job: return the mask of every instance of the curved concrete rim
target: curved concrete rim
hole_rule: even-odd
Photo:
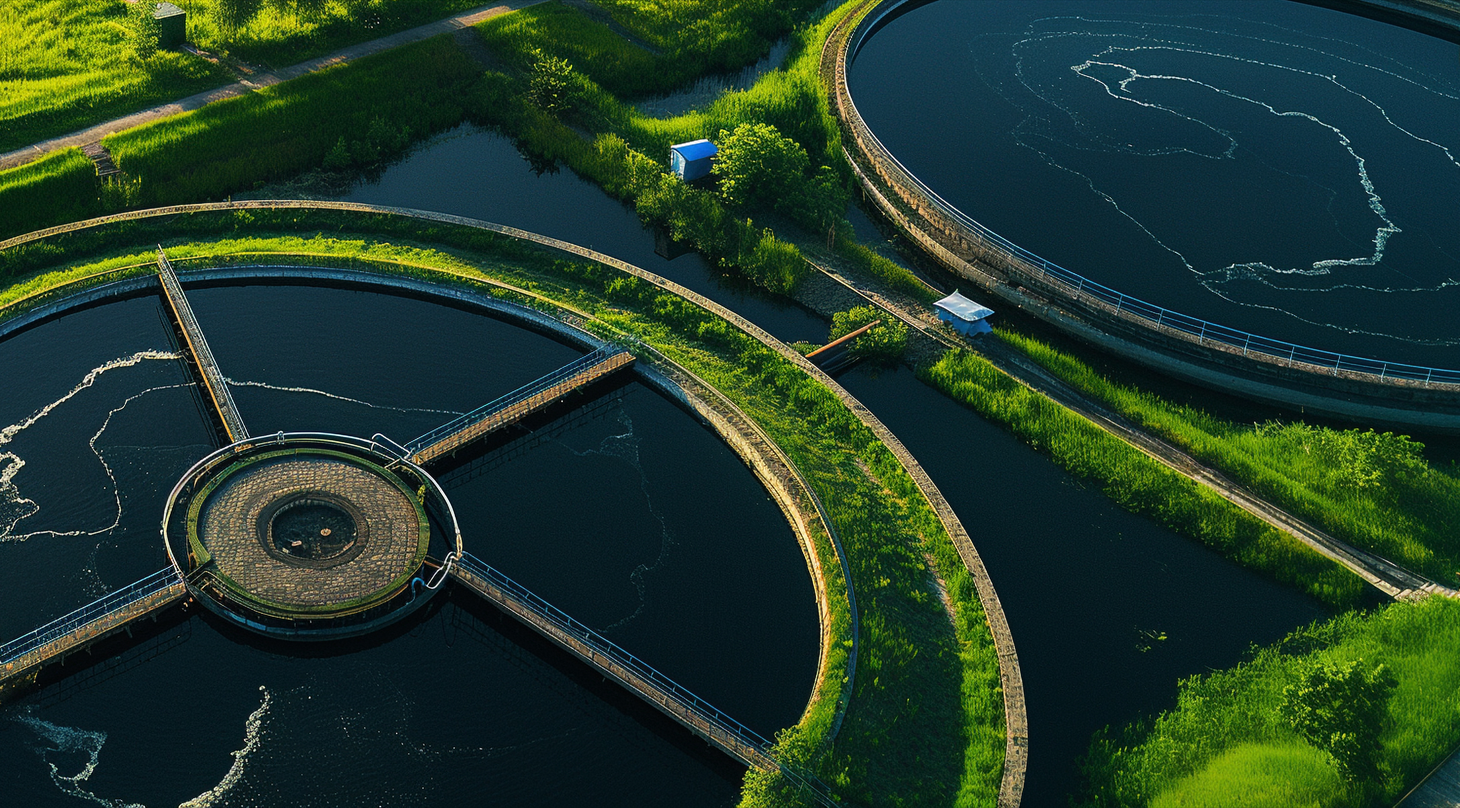
[[[636,364],[635,369],[643,381],[672,400],[711,429],[748,465],[777,503],[795,534],[812,579],[819,624],[819,653],[815,685],[802,716],[824,697],[819,684],[827,681],[831,645],[831,612],[827,579],[813,533],[813,525],[820,525],[830,539],[839,562],[853,616],[853,651],[849,654],[833,726],[825,741],[830,745],[841,725],[850,700],[855,674],[857,621],[855,615],[855,600],[841,544],[808,481],[739,408],[688,370],[655,351],[655,369]],[[589,351],[608,343],[566,319],[559,319],[532,308],[453,286],[445,286],[405,275],[322,267],[258,265],[183,269],[178,274],[186,281],[218,281],[284,279],[357,284],[408,292],[441,301],[465,303],[529,329],[548,332]],[[0,321],[0,339],[32,323],[64,314],[70,309],[152,288],[154,278],[147,276],[114,281],[66,295],[43,308]],[[506,289],[532,298],[540,295],[492,280],[462,276],[464,280]],[[89,227],[108,223],[92,220]]]
[[[1167,311],[1165,324],[1104,300],[1043,272],[1037,266],[963,226],[938,220],[940,202],[871,135],[869,144],[857,132],[870,131],[852,101],[845,77],[858,48],[891,18],[934,0],[869,0],[847,16],[828,39],[822,55],[822,68],[831,107],[843,124],[844,154],[871,202],[937,262],[990,293],[1087,342],[1142,365],[1192,383],[1274,405],[1373,425],[1460,434],[1460,372],[1351,356],[1297,345],[1288,357],[1248,350],[1239,331]],[[1437,380],[1386,375],[1399,367],[1434,372]],[[1285,352],[1292,344],[1248,334],[1248,344],[1280,343]],[[1235,343],[1210,336],[1220,330],[1238,335]],[[1379,7],[1369,0],[1345,0],[1352,5]],[[1189,329],[1172,324],[1181,318],[1192,323]],[[899,204],[915,212],[905,215]]]
[[[1020,803],[1027,766],[1028,733],[1027,710],[1018,658],[1011,631],[990,576],[961,521],[926,472],[887,427],[828,374],[751,321],[688,288],[611,256],[574,244],[516,228],[472,218],[408,208],[327,201],[295,200],[249,200],[172,206],[112,215],[42,230],[0,242],[0,250],[61,233],[77,231],[115,222],[197,212],[255,209],[327,210],[392,215],[481,229],[555,249],[619,269],[689,301],[723,318],[825,385],[892,451],[934,510],[973,580],[994,644],[999,665],[1004,706],[1006,745],[998,804],[1002,808],[1013,808]],[[478,304],[520,310],[532,322],[565,329],[572,339],[598,340],[581,329],[531,309],[476,295]],[[824,525],[836,548],[856,621],[854,594],[845,554],[828,519]],[[836,721],[839,728],[852,689],[856,652],[851,652]],[[441,294],[441,286],[419,282],[400,286],[415,286],[428,294]],[[537,299],[541,296],[497,282],[487,282]],[[795,474],[808,493],[811,489],[797,470]],[[853,643],[859,632],[854,628]]]

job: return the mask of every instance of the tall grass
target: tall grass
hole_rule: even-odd
[[[1460,475],[1452,468],[1433,467],[1419,459],[1417,444],[1360,430],[1335,430],[1294,422],[1262,424],[1234,423],[1190,406],[1174,404],[1153,393],[1108,380],[1085,363],[1039,340],[1002,330],[998,333],[1062,378],[1156,434],[1165,437],[1270,500],[1310,520],[1336,536],[1445,583],[1453,584],[1460,569],[1460,535],[1450,528],[1460,522]]]
[[[229,72],[205,60],[182,53],[162,51],[144,62],[134,59],[123,27],[128,5],[120,0],[0,0],[0,122],[0,153],[63,134],[167,100],[192,94],[230,81]]]
[[[189,39],[204,49],[270,68],[280,68],[360,42],[376,39],[405,29],[437,20],[457,12],[488,4],[482,0],[325,0],[321,2],[263,3],[257,15],[237,30],[226,30],[218,23],[214,0],[179,0],[174,3],[189,11]]]
[[[828,749],[824,743],[835,713],[835,698],[816,701],[798,726],[778,734],[779,753],[793,765],[809,766],[853,805],[994,805],[1002,773],[1004,729],[998,662],[973,583],[936,516],[890,451],[825,387],[723,320],[651,285],[604,266],[563,261],[556,255],[491,233],[392,217],[301,211],[246,211],[182,216],[166,222],[123,222],[88,233],[65,234],[23,263],[37,274],[70,266],[72,274],[147,258],[158,239],[180,260],[203,254],[287,251],[396,262],[397,269],[441,282],[457,282],[429,268],[436,266],[459,275],[496,277],[589,313],[668,354],[732,398],[784,448],[819,493],[846,550],[861,617],[857,674],[852,700],[836,742]],[[745,806],[809,804],[776,775],[749,774],[742,801]],[[850,620],[845,601],[832,598],[831,693],[850,649]],[[818,549],[833,593],[838,585],[841,569],[824,538]],[[929,557],[943,583],[955,619],[952,624],[930,572]]]
[[[1364,586],[1358,578],[1291,537],[1270,526],[1207,489],[1169,469],[1048,398],[1025,387],[977,355],[954,349],[933,365],[919,370],[919,377],[948,396],[1010,430],[1076,476],[1099,485],[1107,496],[1129,511],[1145,515],[1178,532],[1192,536],[1223,555],[1332,604],[1351,604],[1361,596]]]
[[[741,68],[759,59],[818,3],[811,0],[728,2],[721,0],[682,0],[672,3],[601,0],[597,4],[607,9],[614,21],[649,43],[653,50],[631,41],[603,22],[576,8],[554,1],[488,22],[479,28],[483,39],[511,65],[523,69],[534,49],[565,58],[605,90],[623,99],[666,93],[705,73]]]
[[[28,230],[37,222],[49,223],[87,218],[99,214],[101,204],[95,166],[77,147],[54,152],[34,162],[0,173],[0,237]]]
[[[343,138],[348,148],[380,153],[384,145],[422,138],[458,123],[464,115],[462,97],[478,72],[477,66],[447,37],[439,37],[358,61],[110,136],[104,140],[122,170],[140,181],[138,204],[164,204],[215,199],[318,167]]]
[[[1082,802],[1089,806],[1268,805],[1374,806],[1391,804],[1460,743],[1460,702],[1451,696],[1460,688],[1460,656],[1453,652],[1460,640],[1460,603],[1434,596],[1420,603],[1397,603],[1368,614],[1349,613],[1297,631],[1277,645],[1255,650],[1249,660],[1232,669],[1182,680],[1176,708],[1096,739],[1084,764],[1087,787]],[[1388,726],[1380,735],[1379,776],[1350,784],[1321,770],[1319,763],[1332,768],[1332,760],[1303,741],[1279,715],[1284,687],[1296,683],[1313,663],[1356,661],[1385,664],[1399,683],[1388,703]],[[1199,802],[1212,795],[1224,795],[1214,803]]]

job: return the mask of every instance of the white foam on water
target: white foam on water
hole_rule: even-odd
[[[639,563],[630,573],[629,577],[637,592],[639,603],[634,612],[606,626],[604,630],[611,630],[623,626],[642,614],[647,606],[648,596],[647,576],[661,567],[667,560],[676,542],[664,516],[654,503],[649,487],[649,482],[639,455],[639,437],[635,434],[633,421],[626,410],[620,404],[617,419],[624,428],[623,432],[605,437],[596,448],[580,451],[565,446],[569,452],[579,457],[597,455],[618,458],[629,464],[638,475],[641,490],[650,513],[659,524],[660,532],[660,545],[658,554],[652,563]]]
[[[1401,270],[1386,266],[1392,272],[1334,275],[1338,270],[1371,270],[1383,266],[1390,241],[1404,232],[1369,171],[1369,161],[1341,126],[1293,103],[1267,100],[1250,91],[1241,92],[1200,77],[1191,71],[1143,72],[1131,59],[1159,53],[1199,57],[1258,71],[1302,77],[1318,81],[1354,98],[1399,135],[1443,156],[1449,167],[1460,170],[1459,149],[1417,131],[1433,127],[1424,120],[1403,123],[1379,101],[1354,86],[1362,76],[1402,82],[1431,95],[1436,103],[1460,102],[1460,93],[1448,82],[1403,66],[1398,60],[1355,44],[1248,19],[1243,22],[1280,32],[1287,40],[1239,32],[1220,17],[1205,26],[1186,21],[1051,16],[1035,20],[1022,34],[984,34],[975,39],[1007,41],[1015,81],[1047,110],[1000,89],[1002,97],[1024,110],[1025,116],[1011,133],[1018,144],[1036,153],[1051,167],[1080,178],[1089,190],[1175,259],[1209,292],[1238,305],[1278,312],[1305,323],[1351,333],[1437,346],[1460,344],[1460,339],[1407,336],[1318,321],[1267,303],[1235,299],[1236,289],[1223,288],[1229,283],[1254,282],[1285,293],[1357,290],[1377,293],[1434,292],[1456,286],[1456,281],[1394,283],[1394,276],[1407,277]],[[1318,257],[1304,266],[1283,266],[1274,261],[1250,260],[1219,267],[1195,267],[1185,254],[1104,189],[1090,175],[1064,163],[1035,141],[1040,140],[1083,152],[1102,151],[1144,156],[1183,154],[1214,160],[1235,160],[1242,145],[1232,131],[1220,124],[1141,97],[1140,83],[1183,83],[1256,108],[1275,118],[1306,120],[1326,131],[1327,141],[1344,150],[1355,170],[1345,182],[1361,193],[1376,221],[1367,254]],[[1036,79],[1025,67],[1047,45],[1091,41],[1087,56],[1076,56],[1068,68],[1075,76],[1100,84],[1106,97],[1117,104],[1168,115],[1211,132],[1226,146],[1210,149],[1179,142],[1137,147],[1117,132],[1104,130],[1059,97],[1060,83]],[[1317,57],[1331,60],[1342,76],[1298,66]],[[1282,278],[1332,276],[1326,285],[1293,285]],[[1061,120],[1080,133],[1074,142],[1054,131]],[[1243,52],[1252,47],[1266,48],[1260,59]],[[1338,51],[1364,54],[1354,59]],[[1320,42],[1319,47],[1292,39]]]
[[[217,785],[196,797],[181,804],[178,808],[211,808],[219,804],[220,800],[241,781],[248,761],[262,741],[264,720],[268,715],[272,702],[272,695],[263,685],[258,688],[263,695],[261,705],[247,717],[245,725],[244,746],[232,753],[234,760],[229,770]]]
[[[89,441],[89,446],[102,465],[112,485],[112,493],[116,502],[116,515],[111,524],[98,528],[65,531],[47,530],[22,533],[14,532],[20,523],[40,512],[40,505],[22,494],[14,481],[16,476],[26,466],[26,460],[13,451],[2,450],[4,446],[13,442],[18,435],[33,427],[84,390],[91,387],[104,374],[115,370],[134,367],[146,361],[158,360],[171,361],[182,358],[180,354],[155,350],[143,350],[127,356],[111,360],[87,372],[80,381],[65,394],[19,422],[0,429],[0,541],[21,541],[37,536],[93,536],[105,533],[115,528],[121,517],[121,503],[116,478],[97,448],[97,441],[109,425],[113,416],[134,400],[156,390],[190,386],[186,384],[154,387],[131,396],[109,412],[102,425]]]
[[[57,725],[36,717],[27,712],[17,716],[16,720],[32,729],[48,746],[36,746],[35,750],[49,767],[52,780],[63,793],[109,808],[145,808],[145,806],[119,799],[110,799],[99,796],[87,789],[85,785],[98,766],[100,754],[107,738],[107,733]],[[57,763],[52,761],[52,756],[61,755],[75,756],[78,752],[86,755],[88,760],[76,774],[64,774]]]
[[[455,417],[465,414],[452,410],[429,408],[397,407],[377,404],[313,388],[290,386],[283,386],[257,381],[240,381],[229,378],[224,378],[228,385],[236,387],[254,387],[276,391],[317,395],[335,400],[364,406],[368,408],[405,413],[428,413],[448,415]]]

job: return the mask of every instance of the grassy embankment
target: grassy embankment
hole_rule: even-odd
[[[593,315],[612,332],[649,343],[719,388],[758,422],[791,456],[827,505],[848,557],[861,611],[860,651],[854,693],[840,735],[829,750],[823,748],[849,643],[846,603],[833,600],[832,681],[823,684],[826,693],[800,724],[778,738],[783,755],[814,770],[845,798],[862,805],[993,805],[1001,775],[1004,740],[998,664],[974,585],[933,511],[888,449],[826,388],[769,349],[713,315],[631,276],[603,266],[556,260],[542,251],[485,232],[386,217],[282,211],[184,216],[167,222],[138,221],[67,235],[0,255],[0,274],[36,292],[39,282],[56,283],[115,267],[144,264],[153,258],[149,245],[160,240],[184,267],[196,255],[271,252],[305,253],[368,261],[448,284],[481,275],[498,278]],[[800,804],[777,777],[751,774],[743,805]],[[952,625],[929,571],[929,559],[946,585],[956,618]],[[823,563],[832,593],[839,588],[839,565],[823,543]]]
[[[120,0],[0,0],[0,122],[0,152],[5,152],[166,101],[227,83],[233,78],[227,70],[197,57],[177,52],[160,52],[143,63],[134,59],[124,26],[128,5]]]
[[[710,192],[676,191],[682,197],[665,204],[658,178],[643,179],[658,168],[645,155],[666,153],[668,144],[717,132],[745,122],[770,122],[805,147],[813,162],[839,166],[839,132],[827,106],[818,73],[821,44],[847,7],[797,34],[785,68],[768,74],[749,91],[726,93],[703,110],[667,119],[648,118],[586,81],[577,120],[609,129],[590,142],[564,123],[521,102],[514,108],[509,99],[522,93],[506,76],[493,106],[495,121],[546,157],[561,160],[615,193],[635,201],[641,213],[714,256],[719,219],[726,217],[726,207],[692,195]],[[939,372],[923,374],[928,381],[1041,446],[1078,476],[1097,479],[1120,504],[1201,540],[1239,561],[1262,569],[1331,603],[1350,603],[1362,591],[1359,581],[1307,548],[1171,472],[1042,397],[1030,393],[991,367],[972,372],[979,359],[948,357]],[[931,293],[905,271],[845,236],[851,229],[842,227],[837,251],[841,257],[890,287],[925,301]],[[522,32],[536,22],[520,17],[509,26],[506,18],[484,24],[485,38],[500,50],[536,48],[541,41]],[[770,288],[787,293],[794,285],[796,277],[785,283]],[[734,267],[733,257],[721,263]]]
[[[556,1],[528,8],[480,28],[483,37],[512,67],[525,71],[531,67],[534,49],[566,58],[605,92],[620,98],[635,98],[666,93],[702,75],[741,68],[761,58],[811,10],[822,4],[816,0],[751,0],[745,3],[704,0],[668,4],[641,0],[597,0],[605,15],[640,42],[630,41],[603,20]]]
[[[1143,453],[1048,398],[1025,387],[977,355],[962,350],[949,352],[933,366],[919,369],[919,377],[948,396],[1009,429],[1076,476],[1097,483],[1107,495],[1127,510],[1148,516],[1178,532],[1193,537],[1227,557],[1299,589],[1331,605],[1354,604],[1363,594],[1364,584],[1357,576],[1194,482],[1160,465]]]
[[[1399,436],[1366,430],[1336,430],[1293,421],[1253,424],[1228,421],[1193,407],[1172,403],[1152,393],[1105,378],[1086,363],[1039,340],[1002,330],[1000,336],[1021,349],[1060,377],[1150,431],[1181,446],[1265,498],[1309,520],[1339,538],[1372,551],[1445,584],[1454,584],[1460,567],[1460,536],[1448,527],[1460,522],[1460,479],[1453,470],[1432,466],[1422,458],[1422,445]]]
[[[461,122],[480,68],[447,37],[438,37],[145,125],[109,136],[104,141],[127,176],[124,182],[101,186],[95,180],[93,166],[75,150],[0,174],[0,237],[127,208],[218,199],[330,163],[344,170],[367,168],[401,152],[408,144]]]
[[[1434,597],[1424,602],[1395,604],[1365,615],[1351,613],[1296,631],[1281,643],[1257,651],[1239,667],[1181,681],[1178,706],[1152,720],[1131,725],[1118,733],[1097,739],[1085,764],[1088,789],[1081,802],[1102,808],[1149,805],[1153,808],[1218,805],[1252,808],[1337,808],[1390,805],[1460,742],[1460,702],[1449,695],[1460,690],[1460,657],[1452,653],[1460,639],[1460,603]],[[1283,717],[1284,692],[1317,664],[1356,662],[1366,667],[1383,662],[1398,683],[1387,703],[1385,727],[1379,736],[1378,771],[1366,777],[1343,778],[1330,755],[1307,742]]]
[[[0,0],[0,122],[0,152],[8,151],[235,81],[234,73],[220,64],[180,51],[160,51],[146,59],[136,58],[125,23],[130,6],[122,0]],[[188,13],[188,39],[207,51],[276,69],[359,42],[373,39],[482,4],[477,0],[377,0],[367,3],[330,0],[320,3],[264,4],[257,16],[234,31],[225,31],[216,18],[213,0],[176,0]]]

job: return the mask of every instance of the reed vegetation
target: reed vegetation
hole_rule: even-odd
[[[845,800],[862,805],[994,805],[1003,767],[1004,729],[998,662],[974,585],[937,517],[896,458],[828,388],[734,326],[672,294],[608,266],[563,260],[561,255],[484,231],[386,216],[283,210],[193,214],[165,221],[129,221],[47,239],[20,257],[0,256],[0,274],[74,273],[146,260],[158,239],[185,267],[194,256],[245,253],[301,253],[361,261],[445,283],[463,283],[474,277],[494,277],[592,316],[617,339],[652,346],[699,375],[735,401],[787,452],[821,497],[847,554],[860,612],[857,674],[850,704],[835,743],[827,744],[851,637],[847,603],[832,598],[831,678],[800,724],[777,735],[782,759],[815,772]],[[811,805],[777,774],[748,773],[742,805]],[[818,547],[831,592],[840,586],[840,566],[825,536]],[[545,306],[541,299],[515,298],[528,305]]]
[[[1358,429],[1339,430],[1295,421],[1274,421],[1257,424],[1231,422],[1195,407],[1174,404],[1153,393],[1107,379],[1084,362],[1040,340],[1001,330],[999,334],[1062,378],[1153,433],[1165,437],[1267,499],[1311,521],[1337,537],[1451,586],[1460,572],[1460,537],[1450,527],[1460,523],[1460,470],[1430,464],[1423,458],[1423,445],[1398,435]]]
[[[1460,638],[1460,603],[1437,596],[1418,603],[1396,603],[1366,614],[1350,613],[1300,629],[1276,645],[1254,650],[1248,660],[1234,668],[1181,680],[1176,708],[1097,737],[1083,763],[1086,787],[1079,804],[1096,808],[1149,805],[1153,808],[1212,805],[1345,808],[1391,805],[1460,742],[1460,703],[1442,696],[1460,689],[1460,657],[1452,652]],[[1383,663],[1396,685],[1385,704],[1385,720],[1378,741],[1377,767],[1365,776],[1345,777],[1333,757],[1309,744],[1284,716],[1283,705],[1316,666],[1356,664],[1369,667]]]
[[[1360,579],[1290,536],[1284,534],[1198,484],[1155,462],[1138,450],[1039,393],[1027,388],[977,355],[960,349],[950,351],[936,364],[919,370],[920,377],[943,393],[1011,431],[1076,476],[1100,486],[1106,495],[1123,507],[1198,540],[1227,557],[1299,589],[1331,605],[1356,604],[1365,587]]]

